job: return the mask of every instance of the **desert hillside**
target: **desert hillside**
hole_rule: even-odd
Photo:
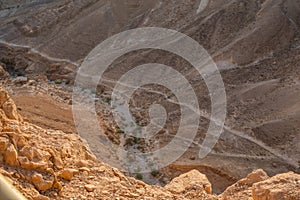
[[[26,198],[36,200],[59,199],[201,199],[205,200],[232,199],[247,199],[251,198],[255,200],[266,199],[274,200],[283,199],[300,199],[300,175],[292,172],[278,175],[271,178],[261,169],[254,171],[245,178],[239,181],[226,189],[223,193],[218,196],[212,194],[212,187],[213,187],[205,175],[196,170],[193,170],[174,179],[164,187],[154,186],[148,185],[131,177],[127,177],[118,170],[107,165],[96,159],[84,144],[77,134],[70,133],[66,133],[49,129],[44,129],[30,123],[20,115],[14,102],[10,97],[5,89],[1,86],[0,91],[0,123],[1,121],[0,150],[1,161],[0,170],[1,174],[5,176],[8,182],[15,186]]]
[[[0,171],[29,199],[220,199],[299,199],[300,147],[300,0],[152,0],[65,0],[9,0],[0,2],[0,135]],[[149,27],[158,27],[177,31],[188,36],[206,50],[222,79],[226,96],[222,99],[219,91],[211,92],[205,78],[206,74],[199,74],[189,60],[160,48],[147,48],[135,50],[119,56],[110,64],[95,87],[86,89],[77,84],[78,76],[84,77],[81,69],[87,62],[97,62],[97,56],[89,57],[102,42],[125,31]],[[187,79],[195,95],[198,107],[196,111],[192,109],[199,116],[199,120],[190,115],[189,121],[198,121],[193,141],[177,135],[182,121],[182,105],[188,107],[176,96],[176,92],[158,84],[146,84],[133,92],[128,104],[130,113],[139,127],[147,127],[151,122],[151,105],[160,105],[165,111],[158,119],[165,117],[165,122],[152,137],[145,139],[132,135],[129,123],[121,128],[114,114],[115,109],[122,108],[122,104],[114,104],[113,94],[121,79],[133,69],[149,63],[170,66]],[[221,109],[221,104],[226,102],[226,116],[222,130],[209,154],[202,159],[198,156],[212,123],[218,123],[213,120],[212,98],[215,94],[220,103],[215,110]],[[167,147],[173,141],[178,142],[179,146],[189,144],[187,149],[171,163],[157,168],[156,163],[135,155],[151,152]],[[93,117],[103,132],[94,131],[91,120],[83,118],[86,127],[79,129],[80,117],[74,110],[78,99],[74,98],[78,90],[82,101],[94,106],[95,110]],[[160,69],[157,74],[141,73],[138,80],[168,75],[169,71]],[[118,44],[131,44],[142,39],[134,35]],[[125,150],[127,158],[138,161],[134,164],[123,160],[124,156],[120,149]],[[190,135],[192,127],[184,129],[186,135]],[[164,78],[175,85],[178,81]],[[146,173],[141,172],[143,168],[152,169]]]

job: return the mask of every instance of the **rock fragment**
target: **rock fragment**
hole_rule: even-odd
[[[4,161],[5,163],[11,166],[17,166],[19,165],[18,158],[18,154],[15,148],[12,144],[9,144],[8,148],[4,151],[3,155]]]
[[[91,184],[87,184],[84,186],[87,191],[89,192],[93,192],[96,188],[97,187]]]
[[[60,177],[66,180],[70,181],[76,173],[77,174],[78,174],[78,170],[72,169],[67,168],[67,169],[62,170],[59,175]]]
[[[212,190],[211,184],[205,175],[201,173],[197,170],[193,170],[189,172],[181,175],[180,176],[173,179],[170,183],[165,186],[166,189],[174,193],[179,193],[177,194],[184,192],[186,189],[191,187],[192,186],[201,186],[206,193],[211,194]]]
[[[52,188],[53,184],[53,180],[44,180],[43,176],[41,174],[37,173],[32,176],[31,180],[34,185],[39,191],[43,191],[43,192],[48,190]]]

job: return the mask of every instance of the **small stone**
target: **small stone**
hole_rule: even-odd
[[[87,184],[86,183],[85,188],[88,192],[93,192],[96,188],[97,187],[91,184]]]
[[[12,81],[16,84],[23,84],[27,83],[28,79],[28,78],[23,76],[19,76],[17,77]]]
[[[87,177],[89,174],[89,172],[87,171],[83,171],[82,175],[85,177]]]
[[[34,80],[29,80],[28,83],[28,85],[32,86],[32,85],[36,84],[36,81]]]
[[[89,173],[90,173],[90,169],[86,167],[82,167],[78,169],[81,171],[85,171]]]
[[[54,159],[54,164],[58,169],[62,169],[63,167],[63,163],[61,159],[59,157],[55,156]]]
[[[15,178],[20,179],[21,178],[20,174],[19,174],[16,172],[15,171],[14,176]]]
[[[62,184],[59,182],[57,182],[53,184],[53,187],[58,189],[59,190],[63,189],[62,188]]]
[[[3,151],[7,149],[5,148],[7,148],[9,143],[9,139],[6,137],[0,137],[0,151]]]
[[[32,176],[31,180],[35,186],[39,191],[46,191],[52,188],[53,184],[53,181],[46,181],[44,180],[42,175],[37,173]]]
[[[37,174],[33,175],[31,179],[33,183],[39,183],[43,181],[43,176],[40,174]]]
[[[191,156],[190,159],[191,160],[195,160],[197,158],[195,156]]]
[[[100,166],[102,167],[97,168],[97,171],[101,172],[105,172],[106,170],[105,166]]]
[[[39,195],[35,197],[34,196],[33,200],[50,200],[50,198],[43,195]]]
[[[80,160],[79,162],[78,160],[77,166],[80,167],[85,167],[89,166],[89,162],[85,160]]]
[[[74,174],[78,174],[78,170],[74,169],[66,169],[62,170],[59,176],[64,179],[69,181],[73,178]]]
[[[47,172],[53,175],[55,174],[53,169],[51,168],[47,168],[46,171]]]

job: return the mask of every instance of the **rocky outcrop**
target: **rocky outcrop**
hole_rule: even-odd
[[[289,200],[300,199],[300,175],[292,172],[281,174],[280,174],[273,177],[267,180],[253,184],[252,191],[253,199],[256,200]]]
[[[263,181],[269,178],[269,176],[263,170],[259,169],[259,170],[254,171],[251,173],[245,178],[240,180],[233,185],[229,187],[221,194],[221,198],[224,200],[237,200],[235,199],[244,200],[248,200],[252,198],[252,191],[251,189],[253,184],[258,182]]]
[[[300,199],[300,175],[293,172],[286,173],[277,175],[271,178],[269,178],[267,174],[263,170],[259,169],[249,174],[246,178],[239,181],[235,184],[229,187],[224,193],[220,195],[220,199],[225,200],[237,200],[235,199],[244,200],[291,200]]]

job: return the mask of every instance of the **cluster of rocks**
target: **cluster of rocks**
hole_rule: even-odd
[[[255,171],[228,188],[225,192],[218,196],[212,194],[212,186],[207,177],[195,169],[174,179],[165,187],[153,186],[148,185],[131,177],[127,177],[116,169],[110,167],[97,160],[83,143],[78,135],[74,134],[67,134],[61,131],[46,130],[25,121],[18,112],[16,106],[6,90],[0,87],[0,173],[7,177],[21,192],[26,198],[36,200],[59,199],[174,199],[200,199],[215,200],[219,199],[228,200],[234,199],[247,200],[251,199],[258,200],[279,200],[300,199],[300,175],[291,172],[275,176],[271,178],[262,170]]]
[[[256,200],[291,200],[300,198],[300,175],[292,172],[277,175],[271,178],[261,169],[258,169],[250,174],[245,178],[237,182],[233,185],[229,187],[220,195],[220,199],[227,200],[233,200],[237,199],[242,200],[247,200],[251,199]]]
[[[45,192],[49,190],[56,189],[59,191],[63,188],[60,180],[65,180],[70,181],[75,174],[79,174],[79,170],[90,171],[85,166],[88,161],[84,162],[84,160],[89,160],[91,161],[95,159],[89,152],[85,146],[81,144],[80,138],[75,134],[65,135],[63,132],[59,131],[44,130],[23,120],[23,119],[18,112],[15,104],[9,96],[7,91],[0,87],[0,161],[2,169],[8,169],[9,176],[25,181],[33,185],[37,192]],[[72,166],[66,167],[69,165],[75,165],[77,169],[73,169]],[[78,166],[84,166],[83,168],[79,168]],[[77,163],[73,163],[73,161],[77,161]]]

